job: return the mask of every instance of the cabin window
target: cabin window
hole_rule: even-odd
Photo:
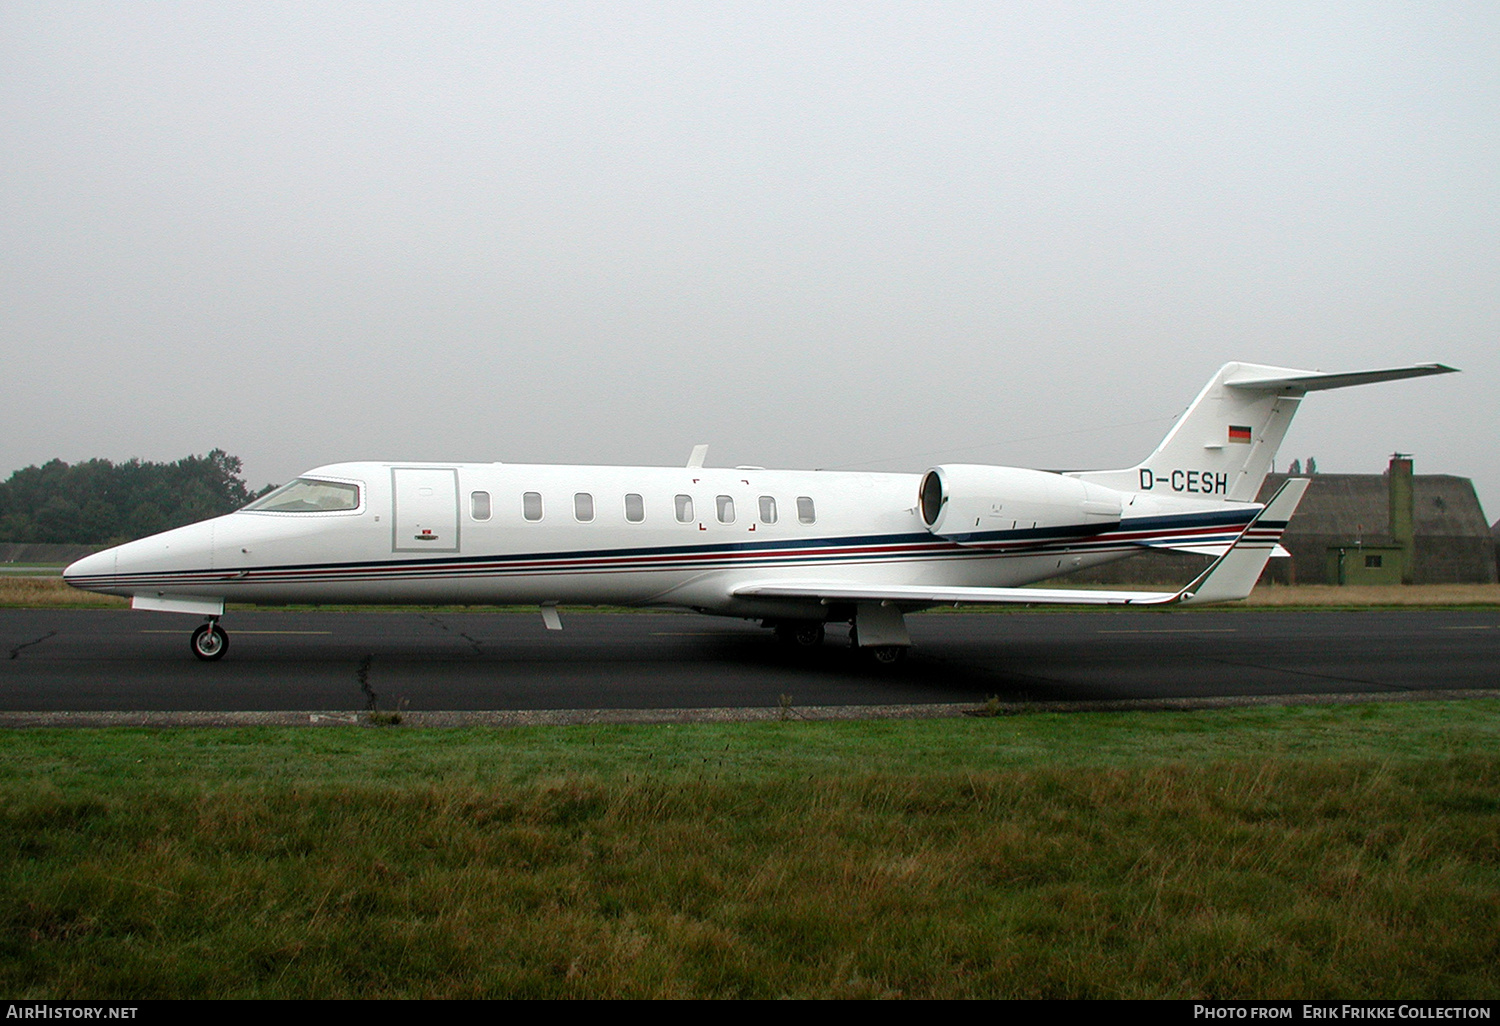
[[[769,524],[773,524],[777,522],[777,514],[775,497],[770,496],[759,496],[759,510],[761,523]]]
[[[717,495],[716,500],[717,516],[720,523],[727,524],[733,523],[735,519],[734,501],[730,495]]]
[[[816,516],[813,498],[806,496],[799,496],[796,501],[799,522],[803,524],[812,524],[816,522]]]
[[[594,503],[593,496],[589,493],[580,492],[575,494],[574,498],[575,510],[575,518],[580,522],[586,523],[594,521]]]
[[[677,521],[681,523],[691,523],[694,518],[694,506],[692,496],[684,494],[679,494],[674,497],[675,514]]]
[[[243,508],[248,511],[286,513],[352,511],[359,508],[359,488],[356,484],[300,478],[280,487]]]
[[[472,491],[471,496],[471,518],[477,521],[488,521],[491,517],[491,501],[490,494],[486,491]]]
[[[625,519],[631,523],[639,523],[643,521],[645,516],[643,499],[642,495],[635,493],[630,493],[625,496]]]
[[[523,494],[523,515],[526,520],[534,522],[542,520],[543,515],[543,506],[542,497],[539,492],[530,491]]]

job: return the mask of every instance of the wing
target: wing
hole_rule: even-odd
[[[1181,544],[1148,542],[1138,542],[1143,549],[1165,550],[1217,557],[1223,555],[1229,544],[1207,545],[1185,545]],[[1271,558],[1290,558],[1290,552],[1277,543],[1271,554]]]
[[[1250,521],[1235,540],[1204,572],[1178,592],[1154,592],[1069,589],[1001,588],[929,585],[850,584],[845,582],[793,581],[750,582],[734,588],[734,596],[815,599],[825,602],[872,602],[919,605],[952,604],[1187,605],[1231,601],[1244,598],[1249,594],[1274,551],[1279,548],[1278,539],[1309,484],[1307,478],[1288,479],[1255,518]]]

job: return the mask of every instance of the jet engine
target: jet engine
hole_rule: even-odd
[[[923,476],[919,490],[919,511],[931,534],[965,545],[994,540],[995,533],[1044,529],[1074,528],[1073,534],[1087,535],[1118,525],[1123,508],[1119,491],[1055,473],[1008,467],[962,464],[933,467]]]

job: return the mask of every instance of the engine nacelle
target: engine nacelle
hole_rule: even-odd
[[[927,471],[919,487],[919,511],[930,533],[962,545],[994,540],[994,532],[1040,529],[1077,528],[1082,535],[1104,530],[1118,524],[1123,510],[1120,492],[1054,473],[988,465],[942,465]]]

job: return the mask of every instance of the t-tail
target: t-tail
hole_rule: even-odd
[[[1349,373],[1326,373],[1242,363],[1228,363],[1216,373],[1150,457],[1135,467],[1122,470],[1085,472],[1070,475],[1088,483],[1102,485],[1119,491],[1236,502],[1254,502],[1301,400],[1306,392],[1453,372],[1457,369],[1437,363]]]

